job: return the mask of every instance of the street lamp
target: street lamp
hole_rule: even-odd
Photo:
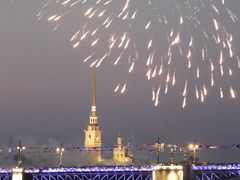
[[[22,163],[22,151],[25,150],[25,146],[22,146],[21,141],[22,140],[19,140],[19,144],[17,148],[18,152],[18,167],[21,167]]]
[[[171,164],[174,165],[175,161],[175,157],[176,147],[175,145],[174,147],[170,149],[171,153]]]
[[[163,152],[164,150],[164,148],[165,144],[163,143],[160,144],[160,139],[158,136],[158,140],[156,144],[155,143],[155,147],[157,150],[157,164],[161,163],[160,162],[160,152]]]
[[[60,148],[56,148],[56,152],[59,153],[59,167],[62,167],[62,163],[63,157],[64,147],[63,149],[62,143]]]
[[[200,145],[196,144],[196,140],[194,140],[194,143],[189,145],[189,149],[193,151],[193,163],[195,166],[196,162],[196,150],[200,147],[198,146]]]

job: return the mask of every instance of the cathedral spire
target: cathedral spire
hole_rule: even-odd
[[[89,118],[89,123],[85,131],[85,148],[98,148],[97,151],[97,158],[99,162],[101,159],[101,132],[102,132],[98,124],[98,119],[96,111],[96,68],[95,66],[91,68],[92,72],[92,95],[91,110]]]
[[[91,117],[95,117],[97,116],[96,109],[96,68],[94,65],[92,68],[93,73],[92,84],[93,82],[92,87],[92,100],[91,111],[90,115]]]

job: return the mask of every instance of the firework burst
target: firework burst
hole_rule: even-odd
[[[87,47],[88,51],[82,61],[92,66],[98,67],[107,63],[112,63],[114,67],[123,62],[129,75],[133,74],[136,64],[144,64],[144,68],[146,79],[152,82],[152,98],[153,104],[157,106],[159,104],[160,96],[167,95],[170,88],[176,88],[182,98],[182,107],[186,108],[188,96],[193,96],[200,102],[204,102],[210,90],[216,91],[220,98],[237,98],[237,86],[232,82],[234,78],[239,76],[240,62],[239,53],[235,43],[237,35],[235,30],[239,25],[237,16],[231,9],[229,4],[223,0],[186,0],[182,1],[172,0],[161,1],[155,0],[126,0],[122,1],[112,0],[50,0],[43,2],[45,3],[42,9],[37,15],[37,21],[46,20],[54,25],[51,31],[55,31],[60,27],[72,29],[69,35],[69,39],[72,44],[73,48],[78,48]],[[127,77],[117,83],[114,92],[123,94],[127,88]]]

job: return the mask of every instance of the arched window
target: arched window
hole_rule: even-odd
[[[91,135],[89,135],[89,139],[91,140]]]

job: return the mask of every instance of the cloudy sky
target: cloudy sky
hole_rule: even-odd
[[[9,136],[13,137],[14,143],[21,137],[32,137],[42,143],[47,142],[50,137],[66,144],[73,143],[83,145],[84,129],[87,125],[91,102],[91,72],[88,64],[82,63],[81,51],[72,48],[68,34],[63,31],[51,32],[51,26],[45,21],[36,22],[36,14],[41,8],[42,3],[22,0],[13,3],[9,0],[0,0],[0,7],[0,133],[0,144],[7,144]],[[191,96],[186,109],[181,108],[181,100],[175,96],[175,91],[170,92],[167,97],[161,98],[159,106],[155,107],[151,101],[151,83],[146,80],[145,73],[138,71],[130,78],[128,89],[124,95],[115,94],[114,89],[122,70],[106,64],[97,70],[97,109],[100,126],[103,131],[103,144],[108,145],[115,143],[115,139],[120,132],[125,139],[131,138],[134,143],[154,143],[159,135],[161,142],[181,144],[189,143],[194,139],[203,144],[238,144],[240,132],[240,92],[239,71],[232,84],[236,87],[237,99],[233,100],[229,98],[222,100],[212,91],[203,104],[197,102],[195,98]],[[231,0],[234,6],[240,7],[238,0]],[[239,35],[240,26],[232,31]],[[240,12],[236,10],[239,16]]]

